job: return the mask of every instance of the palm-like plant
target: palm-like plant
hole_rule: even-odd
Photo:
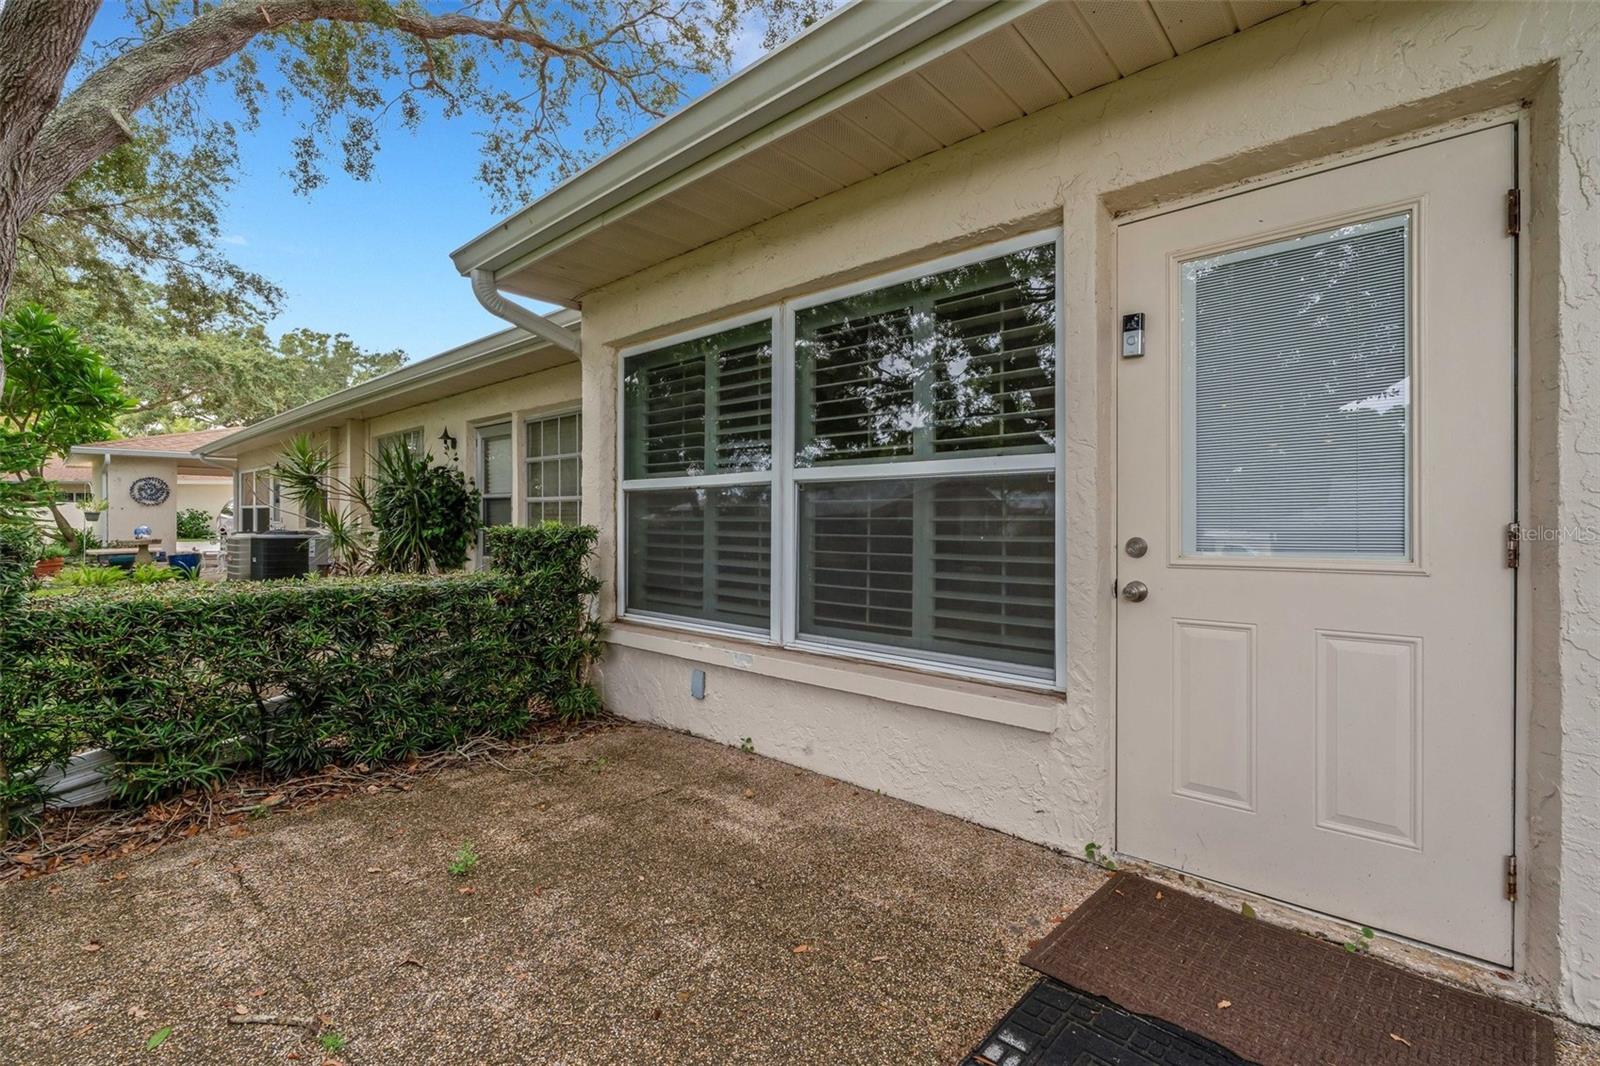
[[[284,492],[306,519],[321,525],[336,570],[351,574],[364,572],[369,566],[372,535],[368,518],[371,512],[366,479],[360,476],[344,481],[334,476],[332,459],[328,452],[314,444],[309,436],[303,434],[292,438],[274,469]],[[338,499],[349,500],[347,506],[336,505]]]
[[[470,546],[481,525],[480,495],[457,468],[432,463],[431,456],[414,454],[401,444],[383,448],[377,458],[377,484],[372,499],[371,515],[378,532],[373,561],[379,569],[400,572],[434,572],[458,568],[465,564]]]
[[[458,469],[433,462],[430,455],[416,455],[399,442],[384,446],[376,457],[375,485],[360,475],[346,481],[335,477],[332,457],[303,434],[291,440],[274,469],[286,495],[307,518],[321,525],[337,570],[357,574],[369,569],[392,572],[438,572],[462,567],[481,522],[479,494]]]

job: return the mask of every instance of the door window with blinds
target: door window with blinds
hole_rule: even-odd
[[[1183,555],[1203,557],[1282,557],[1404,561],[1413,558],[1410,507],[1411,433],[1410,214],[1402,214],[1182,263],[1180,284]]]
[[[478,444],[477,483],[480,493],[481,522],[484,527],[513,524],[513,506],[512,495],[513,447],[512,428],[510,422],[495,425],[480,427],[476,432]],[[479,551],[484,557],[487,553],[481,531],[479,537]]]
[[[1039,235],[783,306],[769,317],[623,358],[625,612],[759,631],[784,644],[1050,682],[1059,670],[1057,421],[1059,416],[1056,236]]]

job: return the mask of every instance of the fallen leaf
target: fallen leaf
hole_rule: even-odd
[[[1243,917],[1253,919],[1257,917],[1256,913],[1252,906],[1247,902],[1241,902],[1240,912]]]
[[[1412,1042],[1396,1033],[1390,1033],[1389,1035],[1392,1040],[1400,1043],[1408,1047],[1413,1047]]]
[[[412,957],[407,957],[402,959],[399,965],[404,966],[408,965],[416,967],[419,969],[425,969],[422,963],[418,960]]]
[[[375,866],[367,868],[366,873],[373,874],[380,873],[381,869],[378,867]]]
[[[1161,890],[1157,890],[1155,894],[1155,900],[1161,900],[1165,897]]]
[[[95,1027],[94,1023],[90,1022],[81,1026],[72,1033],[73,1039],[81,1038],[91,1032]]]
[[[887,955],[878,955],[871,958],[869,961],[878,962],[887,961],[890,957]]]
[[[677,993],[677,998],[680,1004],[686,1004],[691,999],[691,993],[686,990]]]
[[[458,889],[458,893],[464,895],[475,895],[476,889],[471,886],[465,886]]]
[[[96,952],[100,951],[102,947],[101,943],[94,940],[83,945],[82,950],[86,952]]]
[[[1220,1009],[1229,1009],[1232,1005],[1230,1000],[1223,999],[1223,1000],[1218,1001],[1217,1006]]]
[[[298,1051],[291,1051],[286,1055],[286,1059],[292,1061],[298,1061],[301,1057]]]
[[[655,1008],[652,1012],[652,1020],[660,1020],[662,1016],[662,1010],[659,1008]]]
[[[795,954],[800,954],[813,952],[815,949],[812,945],[806,944],[800,944],[795,946],[791,951]]]
[[[249,992],[248,995],[253,998],[261,998],[267,995],[267,991],[264,987],[254,989]]]
[[[127,1010],[128,1015],[136,1020],[141,1020],[148,1016],[148,1011],[142,1007],[136,1006],[132,1006]]]
[[[36,852],[30,851],[25,851],[14,856],[13,860],[16,864],[25,866],[30,865],[36,860]]]
[[[283,804],[288,799],[285,793],[274,793],[263,799],[258,805],[259,807],[268,808],[277,806]]]
[[[748,788],[743,792],[744,798],[749,799],[755,797],[755,790]]]
[[[173,1026],[165,1026],[151,1035],[147,1042],[147,1050],[155,1050],[165,1043],[172,1034],[173,1030]]]
[[[243,1003],[235,1003],[233,1006],[233,1012],[241,1017],[250,1013],[250,1008],[245,1006]]]

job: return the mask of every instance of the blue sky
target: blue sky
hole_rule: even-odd
[[[298,327],[349,334],[362,347],[384,350],[400,347],[416,360],[505,327],[505,323],[483,311],[449,261],[449,252],[495,222],[499,216],[490,210],[488,194],[475,182],[479,120],[470,114],[451,121],[434,116],[413,134],[391,119],[385,126],[373,181],[353,181],[330,157],[326,184],[308,196],[296,195],[285,172],[291,162],[290,140],[299,132],[297,117],[271,105],[265,109],[259,129],[240,138],[241,167],[223,223],[227,252],[236,262],[273,280],[287,292],[281,314],[268,326],[273,335]],[[120,3],[107,4],[90,37],[105,40],[124,26]],[[758,56],[761,26],[750,26],[738,41],[736,65],[743,65]],[[215,94],[219,117],[234,117],[236,110],[227,94]],[[687,86],[690,97],[704,91],[709,81]]]

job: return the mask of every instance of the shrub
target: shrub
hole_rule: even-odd
[[[36,528],[30,521],[10,522],[0,521],[0,629],[4,626],[6,617],[21,599],[24,592],[31,586],[33,564],[40,554],[40,538]]]
[[[76,566],[63,568],[56,576],[53,585],[62,588],[104,588],[125,583],[128,579],[128,572],[119,567],[111,566]]]
[[[187,540],[214,540],[217,535],[213,517],[202,508],[186,508],[177,513],[177,538]]]
[[[515,736],[538,715],[586,716],[599,708],[586,673],[601,636],[588,604],[599,584],[585,566],[596,533],[591,529],[541,528],[504,541],[500,570],[444,577],[396,576],[254,582],[130,584],[100,594],[29,598],[0,635],[0,824],[39,801],[38,774],[78,750],[104,747],[112,756],[112,778],[124,800],[142,802],[176,790],[212,785],[240,766],[287,773],[337,762],[376,762],[454,747],[475,735]]]
[[[373,562],[376,569],[398,572],[426,572],[458,569],[465,564],[474,538],[481,526],[479,493],[456,467],[433,464],[429,455],[416,456],[402,446],[381,449],[377,459],[376,487],[372,495],[371,519],[377,533]]]

